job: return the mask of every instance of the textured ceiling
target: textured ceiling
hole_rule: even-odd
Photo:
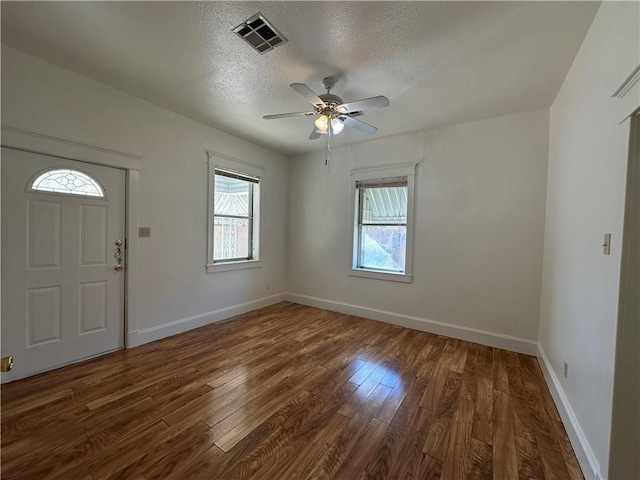
[[[287,85],[293,82],[306,83],[318,93],[323,93],[322,78],[333,74],[340,79],[332,92],[349,101],[382,94],[390,98],[390,107],[369,112],[360,119],[379,127],[378,137],[476,120],[550,106],[600,4],[596,2],[237,2],[2,2],[2,42],[13,47],[206,124],[286,154],[323,149],[323,140],[308,141],[313,119],[304,117],[265,121],[262,115],[306,110],[310,105]],[[289,40],[284,46],[260,56],[233,33],[231,29],[259,11]],[[335,141],[338,146],[370,139],[360,131],[347,128]]]

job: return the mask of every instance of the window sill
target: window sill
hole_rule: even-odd
[[[259,260],[246,260],[248,261],[226,262],[210,264],[206,265],[206,273],[212,273],[221,272],[254,268],[258,268],[263,266],[263,261]]]
[[[358,269],[351,269],[348,274],[349,276],[358,277],[381,280],[405,283],[412,283],[412,275],[400,273],[386,272],[376,270]]]

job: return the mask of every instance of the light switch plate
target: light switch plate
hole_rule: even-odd
[[[139,227],[139,237],[150,237],[150,227]]]
[[[606,233],[604,236],[604,242],[602,246],[603,248],[603,254],[606,255],[610,255],[610,251],[611,235],[610,233]]]

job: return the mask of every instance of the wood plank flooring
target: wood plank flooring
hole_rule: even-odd
[[[3,386],[1,456],[2,479],[137,479],[271,479],[582,479],[582,474],[535,358],[462,341],[290,303],[283,303],[137,348],[116,353]]]

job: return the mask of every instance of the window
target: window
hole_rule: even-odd
[[[413,190],[416,164],[409,166],[401,166],[366,169],[352,171],[352,190],[354,202],[353,217],[353,251],[351,275],[379,279],[406,282],[411,282],[412,215],[413,211]]]
[[[105,198],[104,190],[98,182],[87,174],[79,171],[66,168],[56,168],[45,172],[37,176],[30,186],[31,191],[63,194],[101,198]]]
[[[246,260],[251,260],[253,255],[252,237],[254,185],[258,184],[258,179],[246,176],[240,173],[215,168],[214,207],[214,245],[213,258],[214,262]]]
[[[405,268],[407,213],[407,177],[402,177],[368,181],[361,181],[356,183],[356,188],[358,192],[358,257],[357,266],[361,268],[373,269],[403,273]]]
[[[263,170],[258,167],[217,155],[211,155],[209,163],[209,212],[207,266],[207,272],[232,270],[262,266],[258,254],[259,238],[259,210],[260,176]]]

